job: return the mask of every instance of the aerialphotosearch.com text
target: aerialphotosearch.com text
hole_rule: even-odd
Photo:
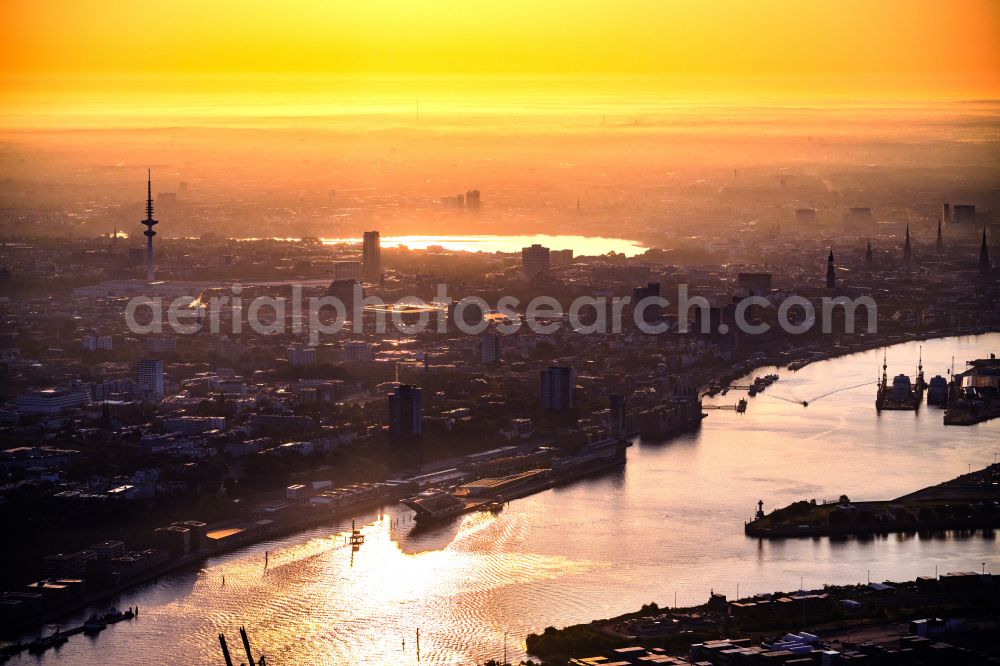
[[[243,334],[245,325],[258,334],[308,334],[311,345],[342,331],[386,333],[390,326],[406,336],[427,332],[450,333],[452,325],[464,334],[477,335],[491,328],[501,335],[511,335],[526,327],[536,334],[554,334],[567,323],[579,335],[621,333],[630,321],[636,330],[651,335],[667,333],[672,327],[658,315],[676,303],[676,332],[687,333],[697,324],[698,332],[728,334],[732,326],[712,320],[710,302],[702,296],[689,296],[687,284],[678,285],[674,303],[661,296],[647,296],[633,303],[632,297],[578,296],[567,307],[553,296],[539,295],[524,303],[515,296],[502,296],[492,305],[479,296],[466,296],[456,301],[447,294],[447,285],[439,283],[435,297],[428,302],[416,296],[403,297],[391,304],[374,295],[364,295],[361,285],[355,285],[350,305],[333,295],[304,296],[301,285],[291,285],[291,297],[261,295],[246,299],[241,284],[232,284],[228,294],[212,295],[206,299],[181,296],[169,300],[159,296],[136,296],[127,303],[125,314],[127,326],[134,334],[161,334],[168,329],[178,334],[210,333]],[[854,333],[856,313],[862,308],[867,318],[866,331],[875,333],[877,322],[877,305],[871,297],[824,296],[817,301],[794,295],[775,301],[752,295],[736,301],[730,320],[739,332],[754,336],[770,331],[773,325],[749,314],[776,308],[774,323],[787,334],[804,334],[819,325],[824,334],[832,333],[836,312],[841,309],[843,333]]]

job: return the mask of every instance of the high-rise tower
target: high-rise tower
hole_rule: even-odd
[[[836,287],[835,262],[832,247],[828,257],[826,276],[826,285],[827,289],[833,289]]]
[[[382,275],[380,261],[380,235],[378,231],[365,231],[363,237],[362,268],[363,280],[368,283],[373,284],[380,284]]]
[[[573,409],[574,375],[573,367],[552,366],[545,370],[541,371],[541,405],[544,410],[565,411]]]
[[[906,229],[904,245],[903,252],[903,260],[906,262],[910,262],[912,258],[912,253],[910,237],[909,225],[907,223]]]
[[[609,433],[612,437],[621,438],[625,436],[625,398],[623,394],[611,394],[609,397]]]
[[[157,401],[162,400],[164,393],[164,365],[162,359],[157,359],[145,358],[138,361],[138,377],[137,386],[143,400],[150,401]]]
[[[485,364],[495,364],[500,362],[501,358],[501,350],[502,346],[501,339],[501,335],[494,333],[489,333],[481,337],[480,341],[481,347],[481,362]]]
[[[530,279],[549,270],[551,265],[550,253],[550,249],[539,244],[534,244],[529,247],[523,248],[521,253],[522,263],[522,274],[525,278]]]
[[[403,384],[397,386],[394,392],[388,396],[389,410],[389,428],[392,435],[396,437],[419,437],[422,433],[422,389],[416,386]]]
[[[151,193],[151,170],[148,170],[147,189],[146,219],[140,222],[147,227],[143,233],[147,238],[146,261],[146,277],[147,281],[152,282],[154,278],[153,247],[153,238],[156,234],[152,227],[159,222],[153,218],[153,203]]]

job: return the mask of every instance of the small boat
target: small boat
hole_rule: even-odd
[[[484,510],[494,513],[498,513],[503,511],[505,504],[501,501],[495,501],[485,504],[483,507]]]
[[[352,531],[350,536],[349,541],[352,546],[359,546],[364,543],[365,538],[363,534],[360,530],[356,528],[355,522],[352,518]]]
[[[97,635],[107,627],[107,623],[94,612],[83,625],[83,633],[86,635]]]
[[[106,624],[110,624],[132,619],[134,615],[133,611],[130,609],[126,611],[122,611],[112,606],[100,619]]]
[[[744,413],[747,409],[747,404],[748,404],[746,399],[739,399],[741,400],[737,403],[736,410],[739,413]]]

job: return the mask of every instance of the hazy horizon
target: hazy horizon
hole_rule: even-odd
[[[10,212],[0,231],[3,236],[67,234],[91,237],[135,228],[143,209],[146,169],[152,169],[161,239],[212,233],[237,237],[347,237],[375,227],[387,235],[496,234],[571,234],[624,237],[653,246],[670,245],[676,235],[726,234],[790,223],[795,207],[817,207],[822,229],[834,229],[847,207],[869,206],[879,221],[931,223],[942,200],[963,200],[987,210],[999,208],[1000,142],[1000,10],[995,3],[964,0],[945,9],[929,2],[755,3],[727,0],[711,7],[640,0],[622,5],[605,0],[569,9],[548,2],[480,3],[474,8],[449,0],[419,6],[387,0],[368,3],[213,4],[208,10],[188,0],[143,13],[115,0],[70,7],[46,1],[0,8],[0,207]],[[457,194],[479,189],[483,205],[473,212],[453,205]]]
[[[852,206],[872,206],[879,221],[933,221],[942,201],[962,201],[995,211],[1000,171],[998,104],[993,102],[814,106],[668,104],[658,99],[536,97],[456,104],[445,101],[404,104],[322,106],[248,105],[194,106],[164,117],[157,108],[129,107],[116,116],[95,111],[74,127],[64,114],[32,116],[35,128],[0,129],[0,207],[13,211],[14,227],[5,226],[2,235],[72,233],[94,236],[134,228],[142,216],[147,168],[152,170],[161,238],[210,232],[237,237],[352,236],[373,227],[388,235],[567,233],[631,238],[652,246],[667,245],[670,235],[709,231],[729,233],[753,223],[790,225],[795,207],[819,208],[820,233]],[[475,212],[453,209],[443,199],[473,189],[481,190],[483,206]],[[18,224],[34,211],[57,213],[67,226]],[[160,200],[159,193],[172,193],[176,198]]]

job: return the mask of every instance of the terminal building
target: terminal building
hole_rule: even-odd
[[[19,413],[28,414],[55,414],[60,412],[64,409],[89,405],[91,400],[89,391],[77,388],[50,388],[28,391],[15,398],[15,408]]]

